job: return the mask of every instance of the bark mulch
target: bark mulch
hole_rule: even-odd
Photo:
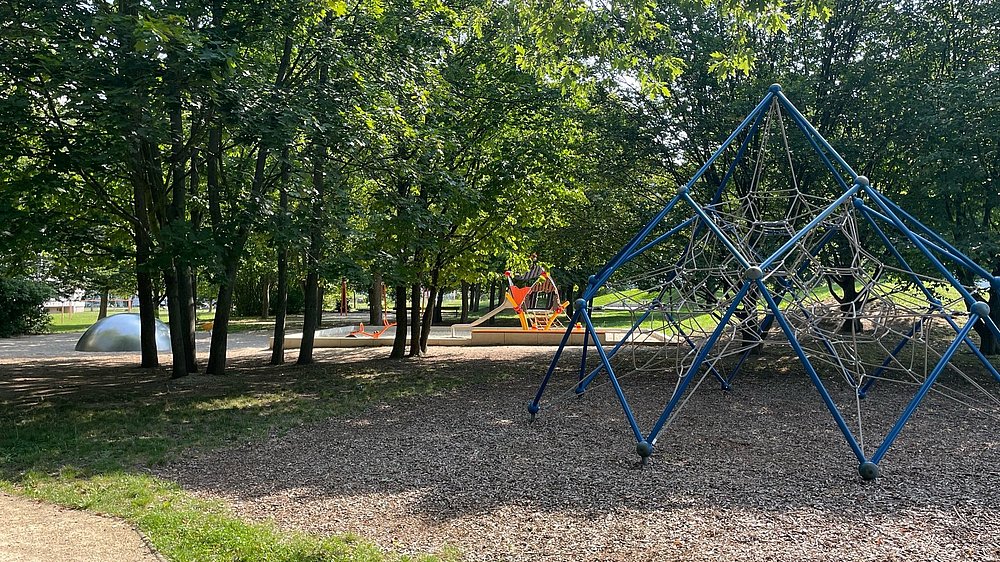
[[[400,553],[457,552],[468,560],[1000,560],[1000,442],[996,408],[983,413],[932,392],[881,464],[882,476],[872,484],[860,481],[855,459],[812,385],[791,358],[767,354],[758,358],[725,394],[706,381],[677,420],[660,438],[654,457],[643,470],[636,469],[635,442],[609,384],[598,385],[581,398],[563,392],[572,386],[572,373],[560,371],[538,420],[530,424],[525,410],[552,350],[525,348],[451,348],[420,360],[424,369],[471,373],[496,372],[492,380],[433,395],[372,406],[360,415],[299,428],[282,436],[232,449],[197,455],[159,471],[196,493],[228,500],[238,513],[256,519],[271,519],[284,528],[320,533],[353,533]],[[915,391],[914,386],[881,384],[862,405],[869,455]],[[644,430],[650,427],[675,386],[677,378],[647,373],[626,378],[622,384]],[[834,396],[852,420],[857,406],[847,385],[834,385]],[[318,359],[336,362],[338,352],[324,351]]]

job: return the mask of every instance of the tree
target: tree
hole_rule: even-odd
[[[19,335],[43,332],[50,319],[48,314],[41,305],[55,293],[51,287],[44,283],[23,279],[8,279],[0,277],[0,338],[6,338]]]

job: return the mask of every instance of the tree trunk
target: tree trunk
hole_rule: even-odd
[[[410,338],[410,344],[409,357],[418,357],[423,354],[420,347],[421,327],[421,307],[422,301],[421,286],[418,282],[411,285],[410,329],[411,331]]]
[[[151,264],[152,246],[150,222],[147,168],[143,159],[143,140],[140,133],[143,127],[142,118],[143,106],[140,98],[128,104],[126,121],[122,131],[128,143],[127,161],[133,195],[133,210],[136,218],[133,222],[135,245],[137,292],[139,303],[141,363],[142,368],[154,368],[159,366],[155,334],[156,304],[155,306]],[[119,27],[118,42],[120,49],[120,58],[117,76],[126,83],[133,78],[138,61],[135,52],[135,25],[123,25]],[[126,22],[138,17],[140,3],[136,0],[123,0],[118,5],[118,11]]]
[[[184,278],[182,288],[182,297],[188,301],[187,314],[184,322],[189,328],[185,341],[190,344],[185,348],[186,359],[189,363],[189,372],[197,372],[196,349],[196,333],[198,318],[198,277],[195,268],[191,267],[190,262],[185,262],[183,274]],[[197,197],[200,189],[199,154],[198,149],[192,149],[190,161],[189,198]],[[203,211],[196,206],[190,210],[190,223],[193,230],[197,231],[202,227]]]
[[[262,302],[260,314],[261,319],[265,320],[269,318],[270,302],[270,292],[272,283],[270,277],[264,278],[261,283],[261,296]]]
[[[466,281],[462,281],[461,288],[461,309],[459,323],[468,323],[470,308],[470,286]]]
[[[156,342],[156,304],[154,298],[153,282],[151,275],[146,269],[145,263],[137,268],[137,294],[139,302],[141,362],[141,368],[155,368],[159,366],[158,353]],[[142,256],[149,250],[139,249],[137,254]]]
[[[140,219],[141,226],[137,228],[135,239],[136,243],[136,264],[137,294],[139,302],[141,366],[145,368],[154,368],[159,366],[158,353],[156,342],[156,302],[154,296],[154,286],[149,264],[151,253],[151,244],[148,238],[148,221],[142,218],[147,218],[144,189],[136,185],[134,192],[136,214]]]
[[[181,300],[178,293],[178,285],[175,270],[171,265],[163,274],[164,285],[167,294],[168,324],[170,334],[172,358],[171,371],[171,379],[182,378],[188,374],[186,367],[184,348],[184,336],[182,327],[183,321],[181,317]]]
[[[441,310],[443,306],[444,291],[442,289],[435,287],[435,295],[433,296],[433,300],[428,300],[428,309],[432,308],[430,303],[434,302],[435,304],[433,308],[432,320],[432,324],[440,325],[444,322]]]
[[[170,324],[172,359],[172,378],[182,377],[196,370],[195,360],[194,321],[191,315],[191,293],[189,268],[183,257],[188,251],[186,240],[181,239],[174,242],[164,242],[164,246],[171,251],[172,260],[163,270],[165,288],[168,294],[168,311]],[[174,232],[185,232],[187,228],[187,196],[186,175],[189,152],[185,137],[181,83],[184,78],[175,64],[171,64],[165,79],[168,90],[167,108],[170,136],[170,169],[169,202],[165,201],[168,193],[163,193],[164,212],[160,215],[164,228],[176,227]]]
[[[395,308],[396,324],[392,350],[390,356],[393,359],[400,359],[404,357],[406,349],[407,307],[406,300],[407,288],[405,284],[400,284],[395,287]]]
[[[984,320],[978,320],[973,327],[980,339],[980,343],[979,347],[983,354],[989,356],[1000,355],[1000,340],[997,339]],[[990,317],[996,325],[1000,326],[1000,292],[996,291],[991,285],[989,292],[988,301],[990,308]],[[1000,276],[1000,266],[991,272],[994,277]]]
[[[225,269],[225,278],[220,288],[213,328],[208,368],[206,373],[220,375],[225,372],[228,331],[237,274],[244,254],[252,223],[246,220],[231,222],[224,221],[220,199],[222,195],[220,176],[223,151],[221,145],[221,124],[216,123],[209,130],[208,179],[209,210],[212,216],[213,236],[220,249],[221,259]],[[268,184],[266,165],[270,151],[266,143],[261,139],[258,145],[254,170],[248,195],[244,199],[246,206],[242,209],[248,216],[255,216],[257,208],[264,199]],[[274,85],[277,91],[281,89],[285,81],[291,47],[290,38],[286,36],[284,49],[278,68]]]
[[[498,304],[494,304],[497,296],[497,282],[494,280],[490,282],[490,287],[489,310],[491,311],[495,309]],[[496,316],[492,316],[487,322],[489,326],[494,326],[496,322]]]
[[[100,295],[100,305],[99,309],[98,320],[108,317],[107,316],[109,300],[109,288],[102,288]]]
[[[373,276],[373,281],[370,287],[369,294],[369,323],[372,325],[383,325],[383,293],[384,289],[381,274],[376,272]]]
[[[327,152],[321,133],[317,131],[313,139],[311,180],[313,192],[309,229],[309,246],[305,261],[307,272],[306,284],[304,294],[305,304],[302,336],[297,364],[303,365],[312,363],[313,349],[316,328],[320,325],[321,317],[319,282],[319,266],[321,259],[323,232],[322,226],[325,209],[325,163]],[[318,84],[321,88],[328,81],[328,66],[322,62],[319,69]]]
[[[197,317],[197,306],[195,300],[195,278],[190,266],[185,261],[179,261],[174,273],[176,280],[180,327],[182,342],[182,350],[186,373],[192,373],[197,372],[195,333]]]
[[[440,298],[443,294],[443,291],[437,287],[432,285],[429,289],[429,293],[428,304],[423,315],[423,321],[420,332],[420,350],[422,355],[427,353],[428,342],[433,323],[432,318],[439,314]]]
[[[206,374],[221,375],[225,372],[227,358],[228,326],[231,314],[235,284],[239,264],[238,260],[234,260],[226,265],[224,280],[220,286],[214,319],[209,354],[209,360],[206,369]]]
[[[281,176],[279,188],[279,207],[277,231],[275,235],[275,244],[277,248],[277,281],[275,311],[275,321],[272,342],[272,354],[270,364],[275,365],[284,364],[284,349],[286,314],[287,312],[288,252],[287,238],[283,230],[288,213],[288,186],[290,179],[289,149],[286,145],[281,152]]]
[[[278,251],[277,263],[278,273],[276,295],[277,301],[275,305],[275,321],[272,342],[272,354],[270,364],[275,365],[284,363],[284,350],[285,328],[287,308],[287,249],[283,247]]]
[[[840,333],[862,333],[864,329],[863,322],[859,319],[863,305],[863,294],[856,289],[856,280],[853,273],[839,276],[826,276],[831,294],[839,303],[843,318],[843,322],[839,329]],[[843,295],[837,295],[831,283],[836,283],[840,288]]]
[[[304,293],[304,307],[303,330],[297,364],[303,365],[312,363],[313,348],[316,329],[318,323],[319,307],[318,272],[314,271],[310,271],[307,275]]]

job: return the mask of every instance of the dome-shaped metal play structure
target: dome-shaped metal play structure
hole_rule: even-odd
[[[76,344],[75,350],[87,352],[103,352],[140,351],[140,318],[138,314],[115,314],[102,319],[93,324],[81,337]],[[164,352],[170,350],[170,336],[168,326],[161,321],[155,319],[157,351]]]
[[[1000,280],[887,197],[852,169],[774,84],[756,108],[646,226],[591,278],[528,411],[535,417],[577,322],[587,327],[582,358],[565,369],[574,374],[562,396],[582,395],[600,376],[607,379],[621,405],[643,463],[695,393],[706,379],[728,391],[742,369],[752,364],[765,371],[798,363],[796,371],[810,380],[856,458],[860,475],[868,481],[879,476],[879,464],[929,392],[995,419],[1000,409],[1000,372],[979,348],[984,338],[1000,339],[1000,331],[986,301],[1000,292]],[[588,341],[599,341],[588,307],[592,298],[609,295],[632,315],[631,329],[609,349],[593,343],[599,362],[588,356]],[[626,395],[647,392],[640,373],[672,381],[674,388],[661,411],[635,413]],[[907,404],[902,407],[870,395],[875,385],[891,384]],[[669,436],[659,447],[670,448]]]

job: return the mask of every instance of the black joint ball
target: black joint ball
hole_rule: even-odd
[[[876,479],[879,474],[879,470],[878,466],[874,463],[870,462],[862,462],[859,467],[859,473],[865,481],[872,481]]]
[[[637,454],[641,457],[643,461],[652,455],[653,450],[653,446],[649,443],[645,441],[641,441],[636,445],[636,450]]]
[[[532,419],[534,419],[539,410],[540,409],[538,405],[534,403],[530,403],[527,408],[529,413],[530,413]]]

